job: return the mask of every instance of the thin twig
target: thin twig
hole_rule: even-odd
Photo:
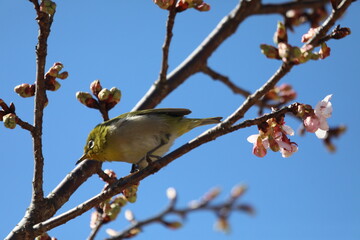
[[[240,1],[238,5],[230,12],[228,16],[224,17],[210,34],[178,67],[168,74],[166,83],[159,87],[154,83],[145,95],[137,104],[133,109],[133,111],[138,110],[152,108],[158,104],[168,95],[192,75],[200,71],[202,67],[206,64],[207,60],[212,54],[226,39],[234,34],[241,22],[258,10],[260,7],[260,0],[253,0],[249,1]]]
[[[235,94],[239,94],[245,97],[245,98],[249,96],[251,93],[239,87],[231,81],[230,80],[229,78],[215,71],[211,68],[208,66],[204,66],[201,70],[203,73],[211,77],[212,79],[217,80],[218,80],[223,83],[231,89]]]
[[[163,52],[162,59],[162,64],[160,73],[159,78],[159,82],[163,84],[166,80],[167,73],[168,69],[168,63],[169,49],[171,41],[173,35],[172,30],[174,25],[176,14],[176,10],[175,6],[177,1],[174,1],[173,5],[170,8],[166,26],[166,35],[164,43],[162,48]]]
[[[35,130],[34,126],[30,124],[27,122],[22,121],[18,116],[17,118],[17,124],[22,128],[29,131],[29,132],[33,133]]]
[[[88,238],[86,239],[89,240],[94,240],[101,227],[103,226],[103,221],[98,221],[95,227],[93,228],[92,229],[92,230]]]

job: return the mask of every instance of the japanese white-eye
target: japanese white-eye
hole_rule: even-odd
[[[76,164],[86,159],[101,161],[121,161],[136,164],[140,170],[148,165],[149,158],[153,161],[161,157],[169,150],[175,139],[194,128],[200,126],[210,124],[220,123],[221,117],[217,117],[200,119],[193,119],[183,117],[192,112],[187,109],[163,108],[165,109],[152,109],[137,111],[126,113],[97,125],[90,133],[87,139],[83,154]]]

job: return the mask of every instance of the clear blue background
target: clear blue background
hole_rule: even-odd
[[[212,213],[206,212],[190,214],[182,229],[173,231],[158,225],[148,226],[136,239],[266,239],[287,240],[338,239],[351,240],[360,239],[360,203],[359,122],[360,118],[358,100],[360,83],[359,45],[360,39],[359,4],[355,1],[339,24],[352,28],[352,35],[340,41],[330,40],[331,57],[321,61],[314,61],[295,67],[282,81],[293,85],[299,96],[297,101],[314,105],[328,94],[332,93],[334,112],[329,125],[345,124],[349,127],[345,135],[335,142],[339,151],[334,154],[329,153],[313,134],[308,134],[304,137],[296,136],[290,138],[299,144],[299,151],[292,157],[284,160],[279,153],[270,153],[264,158],[257,158],[251,154],[252,145],[246,141],[246,137],[257,132],[256,127],[242,130],[195,149],[141,183],[137,203],[124,207],[134,211],[136,217],[140,220],[156,214],[168,204],[165,193],[168,187],[175,187],[179,194],[179,206],[183,207],[191,200],[199,198],[213,186],[219,186],[224,190],[219,200],[225,199],[233,186],[239,183],[246,183],[250,189],[240,201],[254,205],[257,213],[254,217],[235,212],[230,219],[232,231],[227,235],[212,230],[216,218]],[[160,9],[150,1],[99,1],[89,0],[85,1],[57,1],[58,7],[48,44],[47,70],[54,62],[61,61],[70,75],[65,81],[61,81],[62,87],[55,93],[49,92],[49,106],[45,109],[44,124],[44,189],[47,194],[74,168],[74,164],[81,154],[88,132],[102,120],[100,114],[79,104],[75,98],[76,91],[88,91],[90,82],[99,78],[103,86],[109,88],[116,86],[122,90],[123,96],[120,104],[110,112],[111,117],[130,111],[157,78],[160,67],[167,12]],[[24,0],[0,1],[0,97],[7,102],[15,102],[17,114],[25,121],[33,122],[33,98],[22,99],[12,91],[15,86],[22,83],[33,83],[36,69],[34,49],[37,41],[37,25],[32,4]],[[250,17],[242,24],[234,36],[227,40],[210,58],[209,65],[245,89],[253,91],[260,87],[278,68],[280,61],[266,59],[260,52],[259,47],[261,43],[271,44],[277,21],[282,19],[280,15]],[[23,216],[30,200],[33,164],[31,136],[28,132],[18,127],[13,131],[0,126],[0,158],[2,167],[0,209],[1,221],[0,238],[5,237],[8,233]],[[161,103],[158,107],[183,107],[192,109],[191,117],[228,116],[243,102],[244,98],[234,94],[226,87],[202,74],[196,74]],[[218,1],[208,0],[212,8],[210,12],[203,13],[190,10],[177,15],[170,55],[170,71],[182,62],[236,4],[236,0]],[[63,239],[85,239],[89,233],[90,211],[62,226],[50,231],[50,235]],[[101,191],[104,183],[94,176],[71,197],[61,212],[70,209]],[[116,222],[104,226],[97,239],[105,238],[105,228],[120,230],[128,225],[121,214]],[[123,163],[106,163],[103,167],[114,169],[119,176],[127,175],[130,165]],[[308,31],[308,25],[303,25],[290,35],[290,44],[301,46],[300,39],[302,34]],[[178,139],[174,148],[190,140],[204,131],[204,127],[195,130]],[[288,118],[287,123],[297,130],[299,123]],[[245,118],[254,118],[256,110],[247,114]]]

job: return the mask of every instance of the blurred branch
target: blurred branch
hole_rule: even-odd
[[[220,191],[217,187],[203,196],[200,201],[194,201],[190,202],[189,206],[184,208],[176,208],[177,198],[175,189],[171,188],[169,189],[174,195],[168,197],[170,201],[168,207],[158,214],[145,220],[138,221],[130,214],[132,218],[128,220],[133,224],[129,227],[120,233],[111,234],[111,237],[105,240],[120,240],[132,237],[140,232],[144,226],[154,223],[158,223],[172,229],[180,228],[182,225],[182,221],[169,221],[165,218],[170,215],[178,215],[182,220],[186,218],[188,214],[199,211],[208,211],[212,212],[220,219],[227,221],[231,212],[236,211],[242,211],[251,214],[255,213],[253,209],[250,205],[242,204],[237,204],[236,202],[244,193],[247,187],[240,185],[234,187],[228,199],[218,204],[212,204],[214,199],[219,195]],[[225,228],[220,230],[226,230]]]
[[[331,2],[328,0],[312,0],[308,1],[298,1],[290,2],[275,4],[262,4],[261,6],[255,14],[275,14],[273,13],[285,14],[287,11],[292,10],[300,9],[315,8],[323,6],[325,4]]]

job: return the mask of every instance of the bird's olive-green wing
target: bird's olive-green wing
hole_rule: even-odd
[[[190,114],[192,112],[188,109],[180,108],[160,108],[158,109],[150,109],[135,111],[122,114],[114,118],[103,123],[101,124],[107,124],[105,125],[111,124],[115,121],[117,121],[120,119],[125,118],[131,116],[143,115],[154,114],[164,114],[176,117],[182,117],[182,116]]]
[[[149,109],[131,112],[123,114],[117,117],[118,118],[123,118],[129,116],[143,115],[154,114],[166,114],[172,116],[183,116],[191,113],[192,112],[188,109],[176,108],[160,108],[158,109]]]

